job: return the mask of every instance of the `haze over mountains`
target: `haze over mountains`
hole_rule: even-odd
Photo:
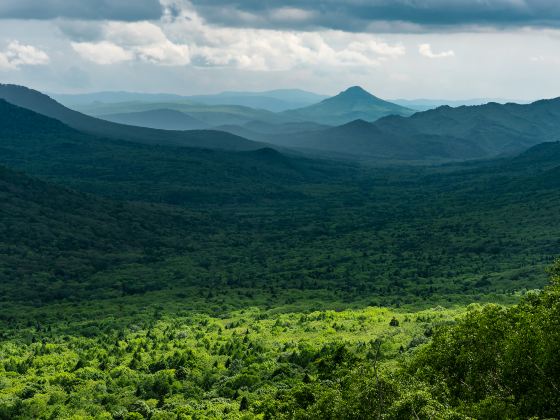
[[[214,94],[185,96],[170,94],[156,94],[125,92],[103,92],[84,94],[56,94],[50,95],[55,99],[70,107],[96,103],[151,102],[170,102],[212,105],[236,105],[267,110],[274,112],[280,112],[286,110],[308,106],[327,98],[327,96],[296,89],[279,89],[270,91],[254,92],[230,91]]]
[[[505,154],[514,154],[539,143],[560,140],[560,99],[538,101],[527,105],[490,103],[485,105],[453,108],[445,106],[432,110],[417,113],[410,117],[389,116],[372,123],[360,120],[338,127],[281,138],[277,137],[270,140],[283,146],[336,151],[342,153],[407,160],[444,159],[461,160],[493,157]]]
[[[284,114],[292,118],[304,121],[311,121],[316,123],[332,125],[340,125],[358,119],[362,119],[368,121],[374,121],[382,117],[389,115],[411,115],[415,111],[381,99],[367,92],[359,86],[353,86],[335,96],[324,100],[316,104],[303,108],[295,110],[287,111]]]
[[[483,105],[492,102],[503,104],[510,103],[526,104],[532,102],[525,100],[515,100],[500,98],[476,98],[460,100],[432,99],[421,98],[417,99],[394,99],[390,102],[419,111],[424,111],[437,108],[441,106],[448,106],[455,107],[464,106]]]
[[[63,103],[81,112],[91,115],[117,120],[124,114],[165,109],[181,111],[211,127],[226,125],[242,125],[256,121],[277,124],[300,122],[309,122],[332,126],[346,123],[358,119],[373,121],[386,115],[411,115],[413,110],[380,99],[358,87],[352,87],[331,98],[327,98],[303,91],[295,90],[284,90],[267,92],[263,94],[273,95],[274,100],[281,100],[292,106],[274,107],[261,107],[253,101],[264,98],[256,93],[226,93],[215,95],[182,98],[169,95],[150,95],[117,93],[113,94],[106,93],[86,95],[77,95],[75,101],[73,96],[61,96]],[[153,126],[149,115],[144,115]],[[105,101],[98,101],[105,97]]]
[[[202,105],[179,101],[160,103],[165,99],[169,100],[171,96],[137,94],[143,100],[128,102],[117,102],[123,98],[132,99],[136,94],[107,93],[77,96],[78,107],[100,117],[95,118],[67,108],[39,92],[12,85],[1,85],[0,97],[12,103],[57,119],[75,129],[98,135],[147,143],[229,150],[256,150],[267,146],[293,149],[303,153],[337,156],[349,159],[364,159],[425,162],[452,161],[489,158],[519,153],[536,144],[560,140],[560,99],[538,101],[531,104],[495,103],[473,106],[443,106],[421,113],[378,98],[359,87],[352,87],[335,96],[305,107],[281,112],[276,112],[237,105]],[[311,100],[315,96],[299,91],[274,91],[286,101],[293,96]],[[86,102],[92,98],[105,98],[108,102]]]
[[[167,130],[157,130],[129,125],[123,125],[92,117],[78,112],[65,107],[49,97],[37,91],[20,86],[10,85],[0,85],[0,98],[18,106],[29,109],[38,113],[58,120],[75,129],[101,136],[135,141],[150,144],[154,144],[239,150],[255,150],[264,146],[249,140],[227,133],[208,130],[197,130],[186,132]]]
[[[53,417],[50,401],[58,401],[57,410],[93,417],[104,409],[108,418],[148,418],[159,403],[171,419],[197,405],[202,419],[216,400],[214,419],[251,412],[277,418],[291,418],[292,406],[306,414],[310,405],[299,397],[323,391],[332,400],[331,387],[341,369],[352,369],[351,382],[360,385],[369,366],[376,335],[383,337],[385,363],[413,360],[441,336],[437,328],[458,328],[456,323],[442,317],[445,305],[463,307],[472,316],[497,313],[499,322],[473,322],[465,334],[475,355],[484,347],[469,337],[514,337],[522,311],[512,318],[512,330],[486,331],[481,325],[503,325],[504,310],[494,303],[513,303],[521,293],[539,304],[547,293],[526,292],[546,284],[544,269],[559,252],[560,142],[553,142],[560,132],[560,99],[539,101],[529,105],[497,104],[455,108],[443,107],[409,116],[390,115],[371,122],[358,119],[336,127],[309,121],[249,121],[240,126],[221,126],[222,130],[242,130],[272,143],[256,142],[218,130],[186,131],[151,129],[113,123],[71,110],[39,92],[17,86],[0,86],[0,129],[0,321],[4,337],[14,337],[0,347],[5,357],[0,369],[9,380],[1,391],[0,418]],[[188,113],[158,107],[118,116],[136,125],[156,121],[167,129],[178,121],[196,123]],[[552,319],[547,333],[550,359],[558,360],[554,304],[547,305],[541,321],[527,326],[521,337],[531,336],[539,325]],[[371,417],[371,389],[376,377],[370,372],[364,389],[368,396],[362,418]],[[519,419],[542,413],[555,418],[558,411],[525,410]],[[360,159],[398,161],[399,165],[361,164]],[[541,363],[548,377],[555,377],[555,361]],[[414,381],[403,393],[405,403],[420,386]],[[297,389],[284,417],[285,391]],[[554,387],[543,381],[548,401],[557,396]],[[441,374],[434,379],[433,395],[440,396]],[[443,348],[452,355],[466,346],[449,345]],[[340,95],[324,112],[336,113]],[[495,348],[512,348],[499,342],[488,353],[497,360]],[[407,385],[418,370],[397,380]],[[437,419],[450,412],[441,402]],[[470,418],[494,418],[472,410]],[[421,312],[402,313],[404,307],[419,307]],[[235,393],[244,383],[245,400]],[[312,418],[330,418],[331,409]],[[91,397],[92,376],[99,385]],[[415,418],[414,411],[393,418]],[[476,309],[487,301],[495,304],[483,310]],[[259,115],[282,115],[257,109]],[[354,418],[354,407],[343,416]],[[531,355],[541,355],[539,343]],[[161,328],[162,319],[174,326]],[[376,328],[364,331],[364,322]],[[340,342],[350,336],[354,344]],[[515,362],[509,372],[518,373]]]

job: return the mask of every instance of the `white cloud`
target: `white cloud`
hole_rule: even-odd
[[[376,67],[384,60],[405,55],[405,47],[399,44],[390,45],[369,34],[359,34],[330,30],[312,32],[223,27],[210,26],[199,16],[189,2],[178,0],[163,0],[162,5],[168,9],[179,10],[179,14],[170,12],[164,13],[163,24],[167,34],[182,43],[189,45],[193,64],[199,66],[230,67],[239,69],[279,71],[303,67],[326,66],[349,66]],[[304,19],[308,18],[307,12],[291,8],[278,9],[278,18],[287,18]]]
[[[179,66],[191,64],[195,67],[213,67],[260,71],[284,71],[299,68],[328,67],[346,67],[351,66],[367,68],[379,66],[383,61],[396,58],[405,54],[405,47],[400,44],[391,45],[370,34],[359,34],[330,30],[312,32],[211,26],[204,21],[187,0],[161,0],[165,12],[160,22],[93,22],[76,24],[60,23],[59,28],[68,36],[75,39],[72,46],[84,59],[106,65],[132,60],[148,62],[158,65]],[[293,8],[276,9],[278,19],[310,19],[309,12]]]
[[[426,43],[419,45],[419,53],[423,56],[430,58],[444,58],[456,56],[453,50],[450,50],[438,53],[434,53],[430,44]]]
[[[43,51],[33,46],[22,44],[17,41],[11,41],[4,52],[0,52],[0,69],[16,69],[21,66],[30,65],[43,65],[49,63],[49,56]]]
[[[97,42],[98,43],[86,42],[72,42],[72,47],[81,57],[85,59],[101,65],[106,65],[118,63],[131,60],[133,59],[133,55],[118,45],[107,41]]]
[[[136,22],[132,23],[116,22],[104,22],[101,28],[100,35],[103,40],[95,42],[72,42],[73,49],[83,58],[101,65],[107,65],[135,59],[161,65],[185,65],[190,63],[189,46],[171,42],[160,27],[150,22]]]

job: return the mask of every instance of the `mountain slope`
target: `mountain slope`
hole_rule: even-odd
[[[194,130],[207,129],[208,125],[182,112],[170,109],[155,109],[146,111],[127,113],[100,115],[101,119],[121,124],[165,130]]]
[[[186,96],[171,94],[158,94],[127,92],[98,92],[83,94],[55,94],[51,96],[70,108],[89,106],[102,103],[107,104],[130,102],[157,103],[177,103],[197,105],[235,105],[261,109],[276,112],[307,106],[319,102],[328,97],[297,89],[279,89],[275,90],[255,92],[229,91],[216,94]]]
[[[202,229],[201,220],[168,207],[114,202],[47,183],[7,169],[0,165],[0,301],[23,301],[35,303],[59,299],[94,298],[97,290],[109,286],[90,278],[96,273],[122,265],[146,262],[146,254],[179,252],[184,248],[181,244],[195,225]],[[132,290],[139,287],[158,287],[153,280],[151,285],[137,283],[114,288],[115,284],[109,287],[109,294],[120,295],[123,290]]]
[[[291,194],[294,198],[299,194],[289,190],[288,185],[331,179],[349,168],[340,165],[306,159],[287,157],[278,158],[281,154],[277,152],[271,156],[270,151],[258,153],[259,149],[245,153],[182,147],[152,145],[102,138],[75,130],[58,121],[0,100],[0,163],[86,192],[96,193],[115,198],[183,204],[212,203],[216,204],[231,203],[237,200],[252,202],[263,200],[270,196],[280,197],[284,194]]]
[[[256,109],[245,106],[235,105],[218,105],[196,104],[189,102],[173,102],[167,101],[163,102],[155,101],[151,102],[137,101],[130,102],[106,103],[94,103],[83,105],[75,105],[72,109],[94,117],[100,117],[110,114],[117,114],[149,111],[153,110],[164,109],[173,110],[185,113],[211,127],[216,127],[222,125],[229,124],[242,125],[251,121],[262,121],[268,123],[281,123],[290,121],[288,118],[280,114],[261,109]]]
[[[529,101],[513,101],[500,98],[476,98],[460,100],[430,99],[421,99],[395,99],[390,101],[394,103],[418,111],[425,111],[443,106],[459,107],[460,106],[470,106],[483,105],[492,102],[503,104],[510,102],[523,103],[529,103]]]
[[[320,102],[322,100],[326,99],[326,96],[316,94],[297,89],[281,89],[277,90],[258,92],[223,92],[219,94],[211,95],[201,95],[188,97],[193,101],[210,105],[239,105],[266,110],[274,112],[280,112],[291,109],[303,107]]]
[[[253,150],[263,147],[252,141],[227,133],[216,131],[199,130],[184,132],[161,130],[124,125],[106,121],[85,115],[67,108],[40,92],[16,85],[0,85],[0,98],[15,105],[25,108],[49,117],[54,118],[75,129],[100,136],[115,138],[137,142],[151,144],[170,145],[231,150]]]
[[[491,103],[479,106],[463,106],[456,108],[445,106],[432,110],[417,113],[409,117],[389,116],[372,123],[364,121],[358,121],[321,131],[307,132],[280,137],[269,137],[267,140],[283,146],[320,150],[386,159],[409,160],[460,160],[491,157],[516,154],[536,144],[560,139],[560,99],[544,100],[525,105]]]
[[[337,125],[344,124],[357,119],[362,119],[368,121],[374,121],[382,117],[389,115],[411,115],[414,111],[396,104],[382,100],[367,92],[360,87],[356,86],[348,89],[333,97],[324,100],[319,103],[303,108],[287,111],[283,114],[292,118],[296,118],[302,121],[310,121],[322,124],[333,125]]]

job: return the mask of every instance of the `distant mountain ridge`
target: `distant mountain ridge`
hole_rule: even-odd
[[[180,111],[204,123],[209,127],[231,126],[235,125],[242,126],[254,122],[278,125],[292,123],[310,123],[333,126],[343,124],[358,119],[373,121],[388,115],[411,115],[414,111],[378,98],[359,87],[353,87],[333,97],[326,97],[300,90],[280,90],[261,93],[273,95],[272,101],[281,101],[283,105],[263,106],[260,102],[269,100],[260,93],[242,92],[226,92],[215,95],[206,95],[187,97],[183,100],[178,96],[111,93],[78,97],[79,100],[72,104],[72,98],[64,99],[69,106],[76,110],[92,116],[120,121],[121,116],[113,114],[125,114],[165,109]],[[106,98],[108,102],[98,101],[82,102],[84,98]],[[241,94],[244,100],[237,100]],[[123,101],[116,101],[119,97]]]
[[[67,108],[48,96],[36,91],[22,86],[1,84],[0,89],[0,98],[10,103],[58,120],[75,129],[100,136],[151,144],[169,145],[230,150],[254,150],[264,147],[262,145],[229,133],[209,130],[180,131],[162,130],[119,124],[92,117]]]
[[[517,100],[513,100],[501,98],[477,98],[458,100],[434,99],[420,98],[418,99],[397,99],[391,100],[391,102],[419,111],[424,111],[437,108],[441,106],[449,106],[454,107],[465,106],[484,105],[491,102],[503,104],[510,103],[527,104],[532,101]]]
[[[293,198],[302,194],[292,191],[286,192],[286,185],[310,181],[317,182],[337,176],[348,169],[352,172],[351,165],[334,165],[330,162],[323,162],[301,157],[285,155],[268,147],[242,151],[227,151],[142,143],[102,137],[82,132],[69,127],[57,120],[0,99],[0,165],[24,171],[41,179],[62,184],[67,187],[122,200],[145,201],[173,204],[218,204],[264,200],[270,195],[288,194]]]
[[[444,106],[432,110],[416,113],[409,117],[389,116],[372,123],[360,120],[337,127],[317,131],[282,136],[270,137],[269,141],[289,147],[327,151],[386,159],[409,160],[456,160],[481,159],[519,153],[539,143],[560,140],[560,98],[549,100],[541,100],[528,105],[491,103],[478,106],[463,106],[456,108]]]
[[[390,115],[400,115],[407,116],[413,114],[413,110],[404,107],[381,99],[371,94],[358,86],[353,86],[333,97],[324,100],[316,104],[303,108],[284,112],[283,114],[302,121],[309,121],[322,124],[335,125],[345,124],[354,120],[361,119],[367,121],[374,121],[382,117]]]
[[[71,107],[88,105],[96,102],[108,104],[138,101],[139,102],[173,102],[186,104],[225,105],[237,105],[277,112],[306,106],[320,101],[328,97],[298,89],[279,89],[267,91],[250,92],[238,91],[227,91],[216,94],[198,95],[157,94],[151,93],[121,92],[98,92],[82,94],[53,94],[52,96],[64,104]]]
[[[206,129],[210,128],[207,124],[183,112],[175,110],[163,108],[164,109],[158,109],[136,112],[115,114],[101,115],[99,117],[105,120],[121,124],[143,127],[166,130],[197,130]]]

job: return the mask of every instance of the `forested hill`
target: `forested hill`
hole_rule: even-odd
[[[2,102],[0,116],[7,124],[0,124],[0,163],[82,192],[98,194],[121,202],[129,200],[177,206],[175,211],[197,215],[199,222],[187,233],[169,217],[166,206],[152,209],[169,223],[162,233],[157,216],[146,216],[146,241],[158,244],[158,236],[169,237],[171,245],[156,245],[158,251],[136,248],[130,253],[138,268],[122,269],[119,258],[85,269],[82,281],[100,296],[110,296],[116,284],[126,283],[136,294],[149,292],[156,278],[159,289],[171,287],[226,290],[244,288],[277,293],[317,293],[380,304],[465,299],[469,296],[498,295],[505,299],[517,291],[544,284],[543,266],[558,252],[556,210],[560,196],[534,181],[543,174],[510,167],[507,161],[436,168],[360,168],[342,163],[289,157],[270,149],[237,153],[185,148],[160,147],[105,139],[81,133],[36,113]],[[75,258],[89,260],[98,253],[111,255],[111,248],[92,240],[92,251]],[[48,262],[73,259],[72,248],[54,249]],[[12,272],[23,266],[24,253],[5,259]],[[58,278],[69,292],[82,286],[72,276]],[[89,215],[113,213],[93,199]],[[112,222],[124,228],[130,224],[127,218],[107,221],[107,230],[118,232]],[[130,209],[131,220],[143,219],[140,210]],[[217,234],[208,236],[205,226],[211,226]],[[6,282],[6,287],[13,287],[18,283]]]
[[[253,202],[270,198],[297,197],[303,194],[288,186],[308,182],[327,182],[352,176],[357,170],[351,165],[286,156],[274,150],[267,148],[244,152],[236,152],[180,147],[163,147],[102,138],[74,130],[57,121],[0,100],[0,163],[85,191],[118,198],[179,204],[196,204]]]
[[[364,121],[355,121],[342,126],[316,131],[284,136],[270,136],[268,140],[285,146],[328,151],[387,159],[411,161],[450,160],[461,160],[496,157],[502,155],[515,155],[536,144],[560,140],[560,99],[538,101],[528,105],[491,103],[478,106],[463,106],[455,108],[443,106],[436,109],[417,113],[409,117],[389,116],[372,123]]]
[[[143,144],[85,133],[24,108],[0,100],[0,419],[69,418],[159,419],[173,418],[228,419],[387,419],[558,418],[559,337],[558,328],[559,265],[553,266],[551,287],[537,293],[548,281],[544,270],[560,252],[560,143],[539,144],[514,158],[426,167],[397,166],[377,167],[295,157],[269,148],[239,152]]]
[[[162,130],[118,124],[89,116],[67,108],[49,97],[37,91],[21,86],[0,84],[0,98],[10,103],[58,120],[75,129],[100,136],[151,144],[162,145],[169,145],[228,150],[256,150],[264,145],[228,133],[212,130],[200,130],[184,131]]]
[[[0,273],[3,302],[25,301],[37,304],[59,299],[84,299],[96,297],[95,290],[108,287],[91,279],[92,274],[125,264],[148,263],[152,254],[183,251],[187,245],[183,241],[196,225],[199,232],[209,229],[198,217],[166,207],[112,202],[50,184],[0,166]],[[122,285],[124,289],[114,291],[115,282],[109,290],[105,290],[105,294],[119,293],[136,285]]]

